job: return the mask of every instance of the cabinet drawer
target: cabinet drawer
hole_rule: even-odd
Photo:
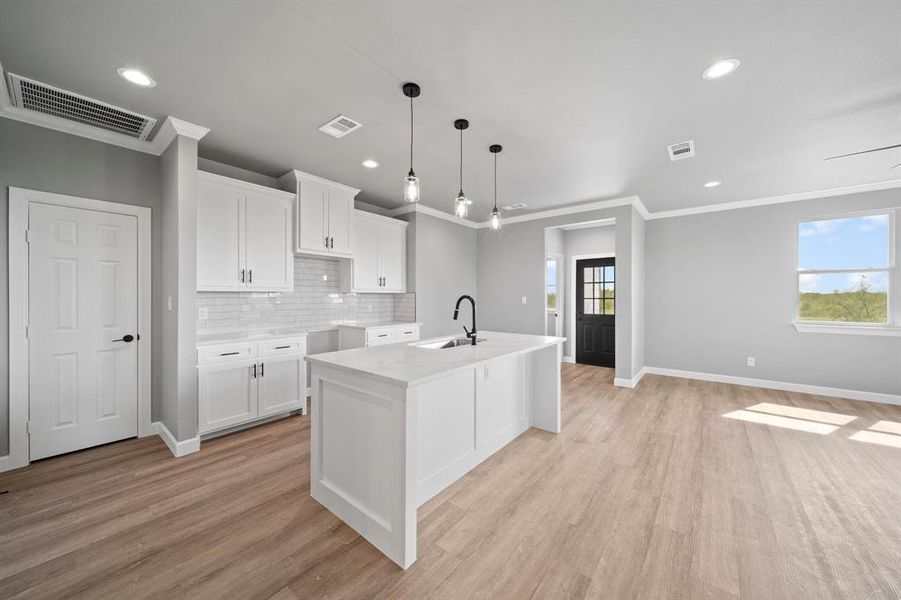
[[[258,348],[258,356],[263,357],[294,354],[305,354],[305,339],[292,338],[292,339],[275,340],[259,343]]]
[[[366,346],[375,346],[392,343],[396,341],[396,328],[379,328],[366,331]]]
[[[396,341],[400,342],[402,341],[407,342],[418,341],[420,338],[419,324],[406,326],[396,328]]]
[[[249,342],[206,346],[198,348],[198,364],[211,364],[231,361],[252,359],[256,357],[256,344]]]

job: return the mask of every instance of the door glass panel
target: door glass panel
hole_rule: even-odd
[[[593,284],[589,283],[588,283],[584,285],[584,290],[583,294],[585,299],[590,299],[594,297],[593,288],[594,290]]]
[[[608,266],[603,269],[605,270],[604,277],[604,281],[609,282],[615,282],[615,266]]]
[[[595,267],[594,270],[594,280],[595,282],[599,282],[603,280],[603,267]]]
[[[594,274],[594,269],[589,267],[583,269],[584,282],[587,283],[594,281],[593,272]]]
[[[611,315],[615,314],[614,309],[614,302],[613,298],[608,300],[604,300],[604,312],[603,314],[607,315]]]
[[[584,313],[587,314],[594,314],[593,307],[593,301],[590,299],[585,299],[584,302]]]
[[[598,299],[594,299],[596,300],[593,300],[594,306],[594,314],[602,314],[601,309],[601,303],[602,301]]]

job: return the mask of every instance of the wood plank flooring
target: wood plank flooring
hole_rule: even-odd
[[[309,497],[309,418],[294,417],[205,443],[199,453],[175,460],[158,438],[127,441],[43,461],[0,476],[0,528],[0,598],[271,598],[282,600],[321,598],[636,598],[884,599],[901,597],[901,448],[850,440],[849,436],[882,420],[901,422],[899,407],[647,375],[636,390],[613,388],[611,369],[564,364],[564,431],[558,436],[532,429],[419,509],[419,560],[405,573]],[[721,415],[761,403],[801,407],[858,417],[827,435],[726,418]]]

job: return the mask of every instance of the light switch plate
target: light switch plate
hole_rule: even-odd
[[[522,306],[527,304],[527,297],[525,296],[524,295],[521,299]]]
[[[755,367],[756,365],[756,358],[754,357],[749,356],[748,358],[747,356],[747,366],[751,367]]]

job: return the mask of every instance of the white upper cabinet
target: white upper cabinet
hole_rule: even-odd
[[[296,194],[295,227],[294,251],[299,253],[351,258],[353,250],[353,232],[351,216],[354,210],[354,199],[360,190],[295,170],[289,172],[279,179],[279,184],[282,189]]]
[[[342,287],[345,291],[360,292],[406,293],[406,222],[376,215],[354,209],[352,217],[353,241],[354,239],[353,253],[354,257],[349,266],[342,266]]]
[[[288,193],[212,174],[200,172],[198,176],[197,207],[197,290],[202,291],[284,291],[293,289],[293,261],[291,228],[293,195]]]

